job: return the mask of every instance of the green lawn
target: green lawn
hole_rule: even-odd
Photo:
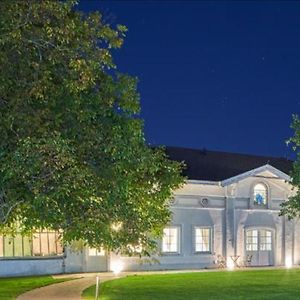
[[[32,289],[47,285],[64,281],[68,280],[70,279],[54,279],[50,276],[41,276],[37,277],[26,277],[4,278],[0,278],[0,300],[12,300],[16,299],[17,296],[23,293]]]
[[[230,272],[226,271],[214,272],[188,273],[160,275],[147,275],[129,276],[124,278],[106,282],[101,284],[100,293],[100,300],[157,300],[161,299],[166,300],[198,300],[202,299],[217,300],[236,300],[234,299],[269,300],[291,300],[300,299],[300,269],[293,269],[291,270],[260,270],[238,271]],[[94,300],[95,294],[95,285],[84,291],[83,295],[84,299]]]

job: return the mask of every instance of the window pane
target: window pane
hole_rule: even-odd
[[[49,255],[56,255],[57,251],[56,246],[56,239],[55,232],[50,232],[48,233],[49,243]]]
[[[14,256],[18,257],[22,257],[23,255],[23,249],[22,236],[19,234],[14,237]]]
[[[47,256],[49,255],[48,238],[48,233],[44,232],[42,232],[40,233],[41,243],[41,255],[43,256]]]
[[[33,247],[33,256],[41,256],[40,243],[40,237],[39,233],[34,233],[33,236],[33,241],[32,239]]]
[[[53,231],[48,233],[45,229],[43,232],[36,232],[29,236],[22,236],[21,234],[17,234],[15,237],[9,236],[0,236],[0,257],[9,257],[38,256],[59,255],[63,254],[63,248],[59,239],[59,234]]]
[[[4,239],[4,256],[7,257],[12,257],[14,256],[13,249],[13,238],[9,236],[5,236]]]
[[[257,205],[266,205],[267,201],[267,189],[265,185],[261,184],[256,184],[254,188],[254,204]]]
[[[89,248],[89,256],[96,256],[97,255],[96,252],[96,248]]]
[[[195,251],[198,252],[210,252],[211,250],[211,229],[209,228],[195,228]]]
[[[3,242],[3,236],[0,236],[0,257],[3,257],[4,256],[3,249],[3,245],[4,247]]]
[[[23,238],[23,255],[26,256],[31,256],[32,254],[32,241],[31,237],[25,236]]]
[[[168,227],[163,230],[162,252],[178,252],[178,237],[179,231],[177,227]]]
[[[61,242],[59,238],[60,237],[58,233],[56,231],[56,243],[57,251],[57,255],[62,255],[63,253],[63,247]]]
[[[97,255],[100,256],[105,256],[105,252],[104,248],[101,247],[100,249],[97,249]],[[138,250],[138,246],[136,246],[135,249],[136,252],[140,251]]]
[[[272,232],[269,230],[260,230],[260,250],[265,251],[271,251],[272,249]]]
[[[105,251],[102,247],[99,249],[93,248],[89,248],[89,256],[103,256],[105,255]]]
[[[246,250],[249,251],[257,251],[258,249],[258,231],[256,230],[248,230],[246,233]]]

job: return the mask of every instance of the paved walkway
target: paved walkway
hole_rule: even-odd
[[[92,285],[96,284],[96,275],[98,274],[92,273],[87,274],[78,274],[62,275],[52,276],[55,278],[79,278],[72,280],[68,281],[50,285],[32,290],[21,295],[16,300],[81,300],[81,294],[83,290]],[[112,273],[99,273],[100,282],[107,281],[116,278]]]
[[[52,277],[57,278],[78,278],[73,280],[72,280],[47,286],[32,290],[21,295],[16,300],[81,300],[81,294],[83,290],[92,285],[96,284],[96,276],[98,275],[100,279],[100,283],[105,281],[114,279],[122,277],[129,275],[142,275],[174,273],[197,272],[219,272],[221,269],[212,269],[208,270],[202,269],[200,270],[187,270],[165,271],[139,272],[125,272],[120,275],[116,277],[113,273],[83,273],[79,274],[57,275]],[[262,267],[258,268],[251,268],[239,269],[237,270],[249,271],[257,269],[282,269],[283,267]],[[224,269],[220,271],[226,271]]]
[[[142,275],[146,274],[148,275],[152,274],[173,273],[178,273],[187,272],[187,270],[178,270],[176,271],[169,271],[135,272],[122,272],[120,276],[115,276],[112,272],[96,273],[86,273],[74,274],[54,275],[53,278],[77,278],[77,279],[50,285],[32,290],[21,295],[16,300],[82,300],[81,295],[83,291],[90,286],[96,284],[96,276],[99,276],[100,283],[105,281],[136,274]],[[198,272],[200,271],[207,272],[207,270],[192,270],[189,272]]]

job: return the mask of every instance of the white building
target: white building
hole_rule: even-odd
[[[283,158],[267,157],[170,147],[166,150],[171,159],[179,161],[185,161],[187,166],[185,173],[189,179],[183,188],[176,191],[174,201],[170,208],[173,214],[172,221],[164,230],[164,238],[158,242],[162,254],[154,258],[160,263],[148,264],[136,257],[129,257],[106,253],[92,249],[85,249],[81,252],[73,252],[66,248],[64,254],[53,232],[35,234],[31,239],[19,237],[12,238],[0,237],[0,276],[28,274],[47,274],[52,273],[106,271],[121,267],[126,270],[179,269],[195,269],[209,267],[216,267],[215,261],[218,256],[226,259],[229,265],[236,259],[240,266],[248,255],[252,256],[251,265],[256,266],[283,265],[287,263],[296,265],[300,264],[300,225],[297,220],[289,221],[284,217],[279,216],[280,206],[293,192],[288,175],[292,167],[292,162]]]

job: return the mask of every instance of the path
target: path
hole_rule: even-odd
[[[78,279],[68,281],[50,285],[32,290],[21,295],[16,300],[81,300],[81,294],[83,290],[90,286],[95,284],[97,274],[93,273],[94,274],[83,274],[73,275],[75,274],[65,276],[63,275],[52,276],[55,278],[74,278],[78,277]],[[100,282],[110,280],[116,278],[112,273],[99,273]]]
[[[96,275],[99,275],[100,283],[109,280],[130,275],[142,275],[174,273],[197,272],[219,272],[219,269],[212,269],[208,270],[202,269],[200,270],[187,270],[165,271],[139,272],[125,272],[121,275],[117,277],[113,275],[114,274],[109,272],[101,273],[84,273],[78,274],[60,275],[52,276],[55,278],[79,278],[72,280],[47,286],[32,290],[21,295],[16,300],[82,300],[81,297],[82,291],[88,287],[96,283]],[[254,268],[240,269],[238,270],[248,271],[256,269],[274,269],[274,267],[267,267],[263,268],[262,267],[258,268]]]
[[[178,270],[176,271],[163,271],[141,272],[122,272],[121,275],[117,276],[110,272],[98,273],[88,273],[74,274],[54,275],[53,278],[79,278],[72,280],[68,281],[54,284],[29,291],[19,296],[16,300],[82,300],[81,297],[83,290],[96,283],[96,276],[99,275],[100,283],[109,280],[135,274],[148,274],[177,273],[186,272],[188,271]]]

